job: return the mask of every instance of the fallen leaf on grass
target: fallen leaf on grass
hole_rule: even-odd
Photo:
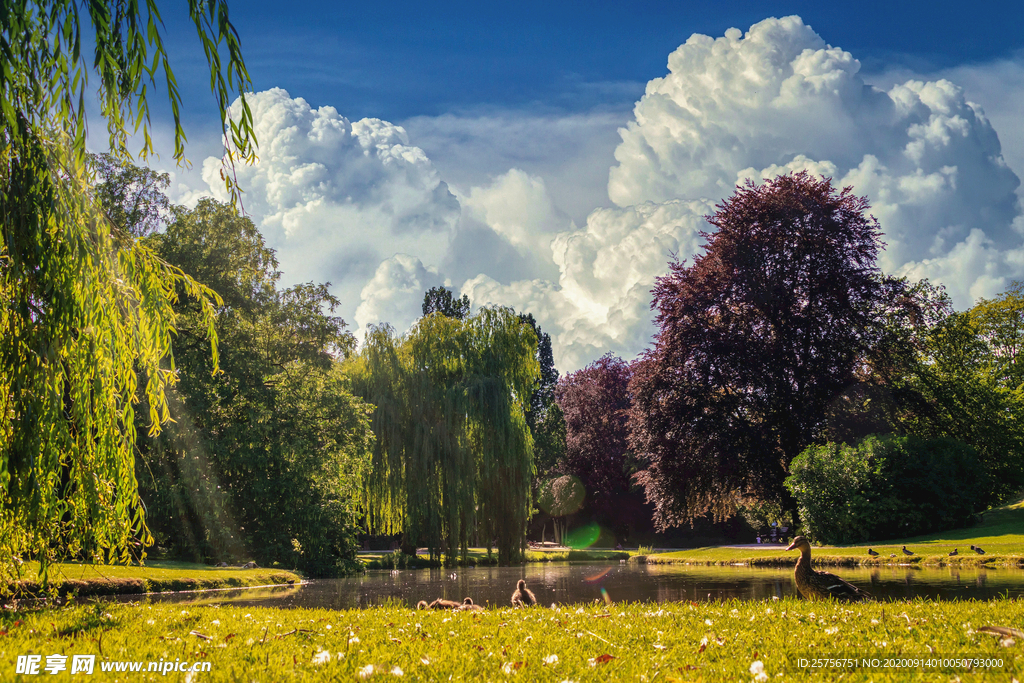
[[[606,664],[615,659],[616,657],[606,653],[598,656],[594,658],[595,663],[602,664]]]

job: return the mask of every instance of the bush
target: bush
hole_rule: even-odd
[[[896,437],[869,436],[854,446],[833,443],[809,447],[793,460],[785,485],[796,499],[801,520],[806,534],[823,543],[844,544],[903,537],[965,526],[971,522],[973,514],[983,508],[991,486],[977,453],[972,447],[949,438],[923,439],[914,436]]]

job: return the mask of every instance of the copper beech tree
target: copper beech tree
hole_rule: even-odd
[[[791,513],[796,507],[783,486],[789,462],[807,446],[822,439],[832,401],[858,381],[857,372],[866,353],[882,333],[884,315],[903,283],[881,276],[875,260],[883,245],[878,221],[868,214],[868,201],[848,188],[838,191],[827,178],[816,178],[802,172],[742,186],[705,219],[719,230],[701,234],[708,241],[691,266],[676,260],[652,292],[658,330],[654,345],[634,365],[631,383],[630,445],[645,466],[637,476],[655,510],[655,523],[662,529],[710,514],[719,520],[731,516],[745,499],[775,500]]]

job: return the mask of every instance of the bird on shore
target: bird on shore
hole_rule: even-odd
[[[904,555],[910,556],[914,555],[914,552],[907,549],[905,545],[902,547],[902,551]]]
[[[878,556],[879,554],[878,552],[873,550],[872,548],[868,548],[867,553],[871,556]]]
[[[958,554],[958,549],[954,548],[954,550],[947,554],[950,556],[957,556]]]
[[[527,588],[524,580],[520,579],[518,582],[516,591],[512,594],[511,601],[513,607],[520,607],[536,605],[536,598],[532,591]]]
[[[463,604],[458,602],[441,598],[438,598],[429,605],[429,609],[457,609]]]
[[[801,555],[796,566],[794,577],[799,592],[806,599],[811,600],[832,598],[838,600],[857,601],[872,597],[868,593],[856,587],[831,573],[813,570],[811,560],[811,547],[809,541],[803,536],[797,536],[785,550],[800,549]]]
[[[463,602],[463,604],[457,609],[464,611],[485,611],[485,608],[479,605],[475,604],[471,597],[466,597]]]
[[[972,548],[976,553],[980,555],[984,555],[985,551],[980,548],[981,547],[972,546]]]

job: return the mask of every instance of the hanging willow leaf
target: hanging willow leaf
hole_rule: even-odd
[[[217,362],[214,313],[219,297],[110,224],[92,196],[93,181],[86,162],[84,100],[90,73],[98,79],[96,93],[114,156],[128,160],[127,141],[142,128],[142,157],[152,152],[146,91],[161,68],[166,75],[175,123],[175,159],[182,163],[185,137],[178,116],[180,102],[157,26],[161,25],[154,0],[97,2],[78,0],[13,0],[0,6],[0,323],[0,586],[9,586],[22,556],[40,560],[44,582],[50,562],[62,554],[106,557],[126,561],[149,540],[134,477],[134,408],[141,394],[148,407],[151,434],[171,417],[163,391],[176,380],[170,342],[175,330],[174,302],[179,294],[197,299]],[[243,91],[250,84],[223,0],[189,0],[190,12],[207,52],[214,93],[224,119],[233,87]],[[250,118],[245,116],[226,159],[252,158],[255,143]],[[94,51],[91,69],[81,52],[81,16],[86,15]],[[203,8],[218,11],[206,20]]]
[[[405,337],[397,337],[390,326],[371,327],[362,352],[350,365],[354,391],[376,407],[373,418],[376,447],[365,485],[363,506],[371,533],[403,533],[411,543],[428,545],[432,556],[454,562],[457,552],[465,557],[471,539],[489,545],[496,540],[500,563],[520,560],[524,549],[525,531],[530,509],[530,486],[534,471],[532,442],[524,411],[540,372],[536,358],[537,334],[508,308],[484,309],[475,316],[459,319],[436,313],[423,317]]]

